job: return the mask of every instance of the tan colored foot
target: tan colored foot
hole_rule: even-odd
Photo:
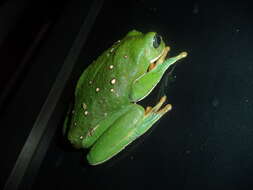
[[[152,109],[152,107],[151,106],[147,106],[145,110],[145,115],[147,115]]]
[[[171,110],[172,109],[172,105],[170,104],[165,105],[162,109],[160,109],[166,100],[166,96],[163,96],[159,101],[153,108],[150,106],[147,107],[145,111],[145,116],[147,116],[151,114],[152,113],[156,113],[163,114]]]

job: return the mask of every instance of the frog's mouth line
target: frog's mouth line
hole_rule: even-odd
[[[169,52],[170,49],[167,45],[167,47],[165,47],[160,55],[159,55],[155,58],[150,61],[150,64],[148,68],[147,72],[149,72],[154,69],[157,65],[163,63],[166,57],[168,52]]]

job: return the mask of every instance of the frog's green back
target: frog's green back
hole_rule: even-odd
[[[152,58],[156,57],[161,53],[161,49],[153,47],[153,39],[156,34],[152,32],[145,34],[134,30],[128,33],[122,40],[115,43],[112,47],[107,50],[94,62],[84,71],[79,80],[75,92],[75,102],[72,116],[70,120],[70,124],[68,136],[69,140],[77,147],[82,147],[87,145],[82,144],[83,140],[92,132],[96,131],[97,127],[96,126],[102,121],[110,116],[115,112],[117,112],[125,107],[131,102],[130,97],[130,93],[132,85],[132,82],[146,72]],[[159,48],[164,48],[164,45]]]

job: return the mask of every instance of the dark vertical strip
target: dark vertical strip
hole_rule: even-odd
[[[82,47],[86,41],[88,34],[92,27],[100,9],[102,7],[103,1],[101,0],[94,1],[86,18],[84,22],[81,27],[80,31],[76,38],[70,51],[55,82],[42,108],[26,141],[20,153],[7,181],[5,185],[4,190],[14,190],[18,189],[21,183],[27,169],[31,161],[44,134],[47,129],[49,121],[55,109],[61,94],[69,78],[75,63],[82,48]],[[50,141],[50,139],[47,140]]]

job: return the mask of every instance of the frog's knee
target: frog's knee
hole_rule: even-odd
[[[137,104],[133,104],[130,110],[130,113],[131,111],[133,115],[139,116],[143,116],[145,111],[145,109],[141,106]]]

